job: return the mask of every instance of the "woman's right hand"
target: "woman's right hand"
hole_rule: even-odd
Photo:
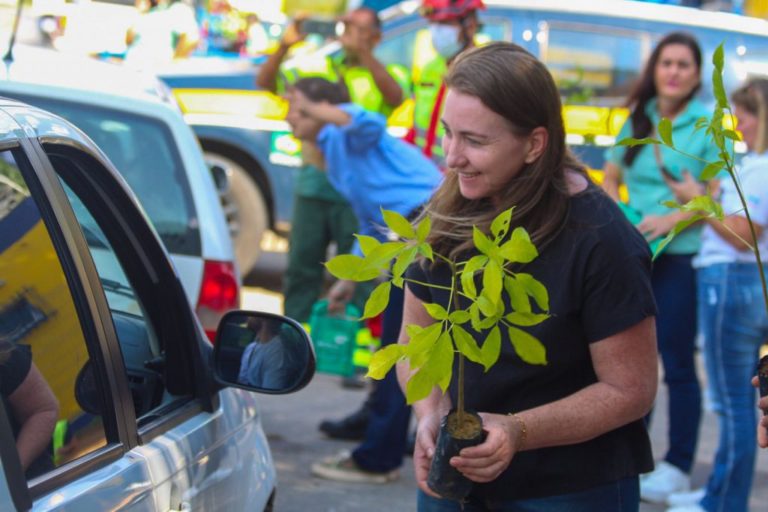
[[[764,415],[768,412],[768,396],[759,399],[758,406],[762,414],[758,421],[757,430],[757,442],[760,448],[768,448],[768,416]],[[755,388],[759,388],[759,381],[757,376],[754,376],[752,380],[752,384]]]
[[[413,457],[414,470],[416,483],[421,490],[427,494],[436,498],[440,498],[440,496],[430,489],[427,484],[428,474],[435,451],[436,441],[440,425],[441,418],[440,413],[436,412],[431,414],[422,416],[418,422]]]
[[[306,38],[306,34],[303,34],[301,30],[301,24],[306,16],[298,15],[286,27],[281,38],[280,45],[287,49]]]

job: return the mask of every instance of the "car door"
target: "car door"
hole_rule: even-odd
[[[108,510],[126,508],[141,510],[200,510],[213,507],[262,510],[274,485],[274,469],[264,435],[256,418],[256,406],[250,393],[232,388],[216,392],[207,367],[207,345],[164,248],[102,156],[52,130],[38,143],[28,138],[0,153],[1,168],[26,206],[12,209],[26,214],[26,223],[10,218],[20,235],[0,257],[2,275],[18,275],[10,297],[27,307],[27,326],[19,319],[13,330],[31,349],[33,360],[59,401],[59,416],[49,449],[52,466],[27,478],[34,509]],[[35,118],[35,111],[19,109],[18,118],[42,125],[56,120]],[[17,263],[19,254],[35,260],[33,265]],[[249,486],[235,485],[248,480]]]

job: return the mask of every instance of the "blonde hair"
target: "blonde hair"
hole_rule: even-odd
[[[758,123],[758,127],[756,136],[755,147],[751,149],[757,153],[762,153],[768,150],[768,80],[764,79],[752,79],[733,93],[731,97],[734,104],[744,109],[751,114],[756,116]]]
[[[496,205],[488,198],[469,200],[460,194],[456,172],[448,171],[442,184],[427,205],[422,215],[429,215],[432,220],[432,231],[428,240],[436,251],[454,259],[461,253],[473,247],[473,225],[487,233],[495,216],[510,207],[515,207],[511,227],[522,226],[529,232],[534,243],[540,248],[553,239],[563,225],[568,212],[569,191],[566,180],[566,168],[586,175],[585,169],[566,146],[559,92],[550,73],[540,61],[521,47],[508,42],[496,42],[461,53],[449,70],[445,83],[448,88],[476,97],[490,110],[503,117],[516,136],[527,136],[537,127],[544,127],[548,134],[547,147],[539,158],[525,167],[498,193]]]

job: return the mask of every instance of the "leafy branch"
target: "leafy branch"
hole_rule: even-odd
[[[545,346],[522,328],[538,325],[549,317],[549,295],[543,284],[527,273],[513,271],[511,267],[532,262],[539,254],[525,228],[518,227],[509,232],[513,213],[511,207],[497,216],[492,222],[489,236],[474,226],[472,240],[477,253],[465,260],[455,261],[434,251],[428,240],[431,229],[431,219],[426,215],[415,227],[399,213],[382,209],[384,220],[388,228],[397,235],[398,241],[381,242],[372,237],[357,235],[363,256],[339,255],[325,264],[329,272],[337,278],[355,281],[367,281],[384,276],[383,281],[376,286],[366,302],[362,318],[371,318],[381,313],[387,306],[392,286],[402,288],[406,282],[449,292],[447,304],[425,303],[424,308],[433,322],[426,326],[411,324],[404,327],[410,343],[387,345],[374,354],[369,365],[368,376],[381,380],[398,361],[407,361],[412,371],[405,393],[408,404],[423,399],[437,386],[446,392],[453,376],[454,357],[459,356],[459,398],[457,408],[460,414],[464,414],[464,359],[482,365],[486,372],[497,362],[501,351],[501,329],[506,329],[516,354],[528,364],[547,364]],[[420,257],[436,265],[446,265],[450,272],[450,284],[442,285],[421,282],[407,277],[406,270]],[[468,324],[483,341],[479,344],[467,328]]]
[[[709,219],[715,219],[720,222],[754,254],[760,275],[765,306],[768,312],[768,290],[755,229],[741,184],[736,171],[733,151],[735,142],[741,141],[741,137],[735,130],[724,127],[724,120],[731,126],[735,126],[735,119],[725,91],[722,76],[724,64],[723,42],[714,51],[712,60],[714,67],[712,75],[712,83],[716,102],[716,106],[710,119],[703,117],[697,120],[695,125],[697,130],[703,129],[718,149],[718,160],[711,162],[687,154],[676,147],[672,139],[672,123],[668,118],[662,118],[657,128],[659,139],[651,137],[639,139],[630,137],[620,140],[617,145],[628,146],[658,144],[665,146],[679,153],[706,163],[699,179],[703,181],[709,181],[725,170],[733,182],[750,229],[751,243],[748,243],[723,222],[725,215],[720,203],[712,197],[708,189],[706,195],[700,195],[683,204],[673,201],[664,202],[664,205],[690,214],[688,218],[678,222],[657,247],[654,258],[682,231],[697,222]]]

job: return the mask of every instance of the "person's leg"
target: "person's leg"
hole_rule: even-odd
[[[318,199],[296,196],[295,201],[292,226],[289,242],[288,263],[284,278],[283,292],[284,296],[284,314],[302,323],[308,322],[313,304],[317,301],[322,292],[324,269],[322,263],[326,258],[326,253],[330,238],[327,222],[327,212],[332,203]]]
[[[387,472],[398,468],[402,465],[411,411],[399,386],[394,368],[375,387],[371,399],[371,412],[364,442],[353,451],[352,456],[358,466],[368,471]],[[384,313],[381,341],[383,346],[397,342],[402,321],[403,298],[404,294],[402,288],[392,287],[389,303]]]
[[[455,500],[439,499],[428,495],[422,491],[418,489],[417,500],[417,512],[484,512],[488,510],[471,497],[463,503]]]
[[[701,390],[695,367],[696,303],[695,273],[689,256],[663,255],[655,261],[652,280],[658,310],[657,323],[657,338],[664,371],[664,381],[668,387],[669,449],[665,457],[665,461],[689,475],[693,464],[698,438],[701,413]]]
[[[766,333],[766,316],[757,268],[753,265],[717,265],[703,273],[700,283],[703,288],[702,299],[707,300],[711,318],[707,324],[705,347],[708,376],[716,390],[720,436],[714,467],[706,488],[706,494],[701,503],[707,511],[746,511],[753,477],[756,452],[754,433],[756,427],[755,392],[750,383],[758,356],[758,351]]]
[[[337,250],[337,254],[343,254],[351,252],[355,238],[354,234],[360,232],[359,222],[352,209],[347,203],[340,203],[335,206],[331,212],[330,226],[332,239],[336,242]],[[352,301],[353,304],[362,312],[368,297],[374,286],[374,282],[361,282],[357,283]]]
[[[637,512],[639,508],[639,481],[637,477],[630,477],[624,479],[597,486],[584,491],[542,498],[516,500],[500,503],[489,503],[487,509],[491,511],[506,512],[591,512],[600,511],[623,512]]]

